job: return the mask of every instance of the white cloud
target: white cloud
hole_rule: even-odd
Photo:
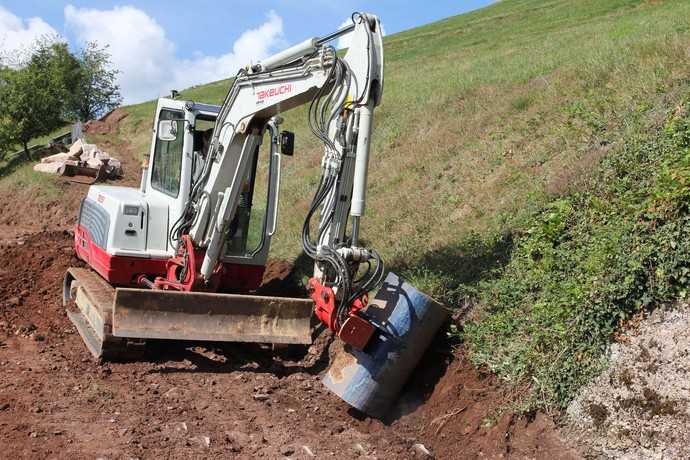
[[[349,48],[351,43],[352,37],[352,33],[349,33],[339,38],[336,48],[339,49]],[[352,24],[352,19],[348,17],[337,29],[342,29]],[[380,23],[382,35],[385,36],[386,34],[384,25],[382,22]]]
[[[109,10],[77,8],[69,4],[64,11],[67,29],[81,42],[96,41],[102,45],[108,45],[114,67],[121,71],[118,80],[126,103],[143,101],[168,94],[171,89],[183,89],[189,86],[234,76],[240,67],[268,56],[277,46],[283,44],[283,21],[274,11],[269,12],[266,22],[254,29],[245,31],[234,43],[228,53],[218,56],[209,56],[198,54],[188,60],[177,57],[174,43],[166,36],[166,32],[156,21],[141,10],[131,6],[115,7]]]
[[[197,55],[192,59],[182,60],[178,62],[179,67],[176,76],[177,87],[181,89],[194,84],[204,83],[234,76],[239,68],[245,65],[254,63],[272,54],[278,46],[284,45],[283,34],[283,19],[274,12],[270,11],[266,22],[257,28],[245,31],[234,43],[231,51],[220,56],[209,56]]]
[[[34,17],[24,20],[16,16],[6,9],[0,6],[0,56],[13,54],[15,52],[20,52],[25,51],[39,38],[58,35],[57,31],[40,18]]]
[[[74,34],[80,42],[96,41],[101,45],[108,45],[114,67],[121,71],[118,82],[127,101],[139,101],[157,96],[164,89],[160,87],[172,78],[170,73],[174,65],[174,45],[166,38],[164,30],[155,21],[140,10],[130,6],[116,7],[111,10],[102,10],[83,8],[79,9],[69,4],[64,11],[67,30]]]

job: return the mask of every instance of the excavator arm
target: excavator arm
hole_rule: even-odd
[[[308,286],[316,305],[316,315],[334,331],[339,332],[347,321],[356,322],[357,342],[361,347],[374,328],[355,314],[366,305],[367,293],[381,284],[385,270],[377,251],[359,246],[359,226],[365,207],[367,174],[373,111],[380,102],[383,88],[383,52],[380,22],[375,16],[356,13],[352,17],[352,25],[326,37],[309,39],[238,73],[222,105],[214,127],[210,148],[198,180],[194,183],[180,220],[171,230],[170,238],[180,249],[176,260],[186,264],[181,272],[194,275],[194,283],[180,283],[180,279],[158,278],[157,287],[193,290],[211,284],[222,268],[221,257],[240,202],[244,183],[254,153],[266,130],[270,131],[272,152],[279,152],[286,134],[279,132],[280,113],[309,103],[309,127],[324,144],[320,181],[303,225],[302,242],[304,252],[315,261],[315,273]],[[329,43],[346,32],[352,34],[351,46],[342,58]],[[362,263],[368,268],[364,274],[358,272]],[[351,216],[351,226],[348,236],[348,221]],[[203,257],[195,257],[202,249]]]

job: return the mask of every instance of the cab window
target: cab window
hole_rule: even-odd
[[[200,115],[195,118],[195,124],[193,134],[192,178],[192,184],[198,181],[208,154],[208,151],[210,147],[213,130],[215,123],[215,117]]]
[[[182,112],[165,109],[160,112],[159,120],[176,120],[177,128],[177,135],[175,139],[170,141],[160,140],[156,135],[156,140],[154,154],[151,177],[151,184],[154,189],[164,193],[173,197],[177,197],[179,192],[184,138],[184,116]]]
[[[269,135],[265,134],[266,138],[260,147],[259,145],[254,153],[251,166],[243,182],[240,198],[235,216],[230,225],[225,255],[236,257],[248,257],[255,251],[260,249],[264,239],[265,231],[266,208],[268,200],[268,186],[270,163],[270,140]]]

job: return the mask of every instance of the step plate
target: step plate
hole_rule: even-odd
[[[113,336],[131,338],[271,343],[280,344],[312,344],[311,321],[313,302],[309,299],[304,299],[209,293],[195,293],[171,291],[118,288],[115,293],[112,328]]]

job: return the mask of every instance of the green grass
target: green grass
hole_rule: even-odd
[[[33,171],[33,164],[38,158],[34,152],[34,162],[28,162],[23,151],[14,152],[4,153],[0,160],[0,190],[10,192],[14,194],[18,192],[44,203],[49,202],[57,202],[63,192],[59,182],[54,176]],[[40,145],[45,145],[52,139],[68,131],[71,127],[67,126],[56,130],[47,135],[34,139],[29,143],[29,147]]]
[[[689,66],[685,55],[689,34],[685,19],[690,13],[690,5],[683,1],[647,2],[638,0],[538,1],[505,1],[484,9],[385,38],[386,78],[383,103],[376,113],[368,211],[363,230],[366,235],[375,235],[377,245],[397,265],[415,261],[422,254],[455,244],[466,231],[491,232],[506,226],[515,210],[540,204],[550,192],[562,193],[598,156],[597,142],[618,140],[627,116],[684,77]],[[302,213],[290,210],[305,211],[318,174],[319,147],[305,126],[305,107],[286,114],[286,128],[297,131],[297,155],[287,161],[281,208],[282,231],[273,250],[278,257],[289,258],[297,255]],[[142,156],[148,149],[154,102],[128,107],[132,115],[125,120],[123,134]],[[221,102],[230,81],[223,81],[182,91],[182,97],[204,102]]]
[[[669,288],[658,295],[649,281],[650,267],[635,265],[631,255],[646,261],[643,251],[663,243],[654,236],[642,240],[635,223],[645,202],[659,190],[661,177],[644,177],[643,165],[668,169],[671,178],[675,152],[660,129],[689,90],[690,3],[685,0],[506,0],[477,11],[385,37],[386,78],[382,105],[375,112],[367,210],[362,229],[364,238],[382,253],[390,268],[410,278],[419,287],[454,307],[474,306],[464,337],[475,362],[489,367],[511,382],[532,387],[527,407],[562,407],[587,378],[601,366],[603,353],[619,321],[641,308],[681,294]],[[272,257],[294,259],[300,254],[300,228],[319,175],[320,147],[306,127],[306,107],[287,112],[284,128],[297,132],[296,156],[284,160],[279,232],[273,240]],[[117,141],[128,141],[140,156],[148,152],[155,101],[124,108],[131,113],[123,122]],[[181,98],[219,104],[230,82],[226,80],[184,90]],[[621,174],[626,166],[645,179],[644,187]],[[654,301],[639,303],[646,292]]]
[[[6,151],[0,151],[0,178],[10,175],[19,168],[26,162],[26,156],[21,146],[12,146]],[[29,150],[33,147],[44,146],[48,144],[51,140],[58,136],[70,131],[71,127],[69,124],[65,126],[57,129],[46,135],[32,139],[28,144]]]
[[[43,202],[58,202],[63,191],[60,180],[54,176],[39,172],[33,171],[33,164],[29,164],[23,163],[12,170],[12,173],[4,177],[0,178],[0,190],[5,191],[21,192],[25,196],[30,196]]]

